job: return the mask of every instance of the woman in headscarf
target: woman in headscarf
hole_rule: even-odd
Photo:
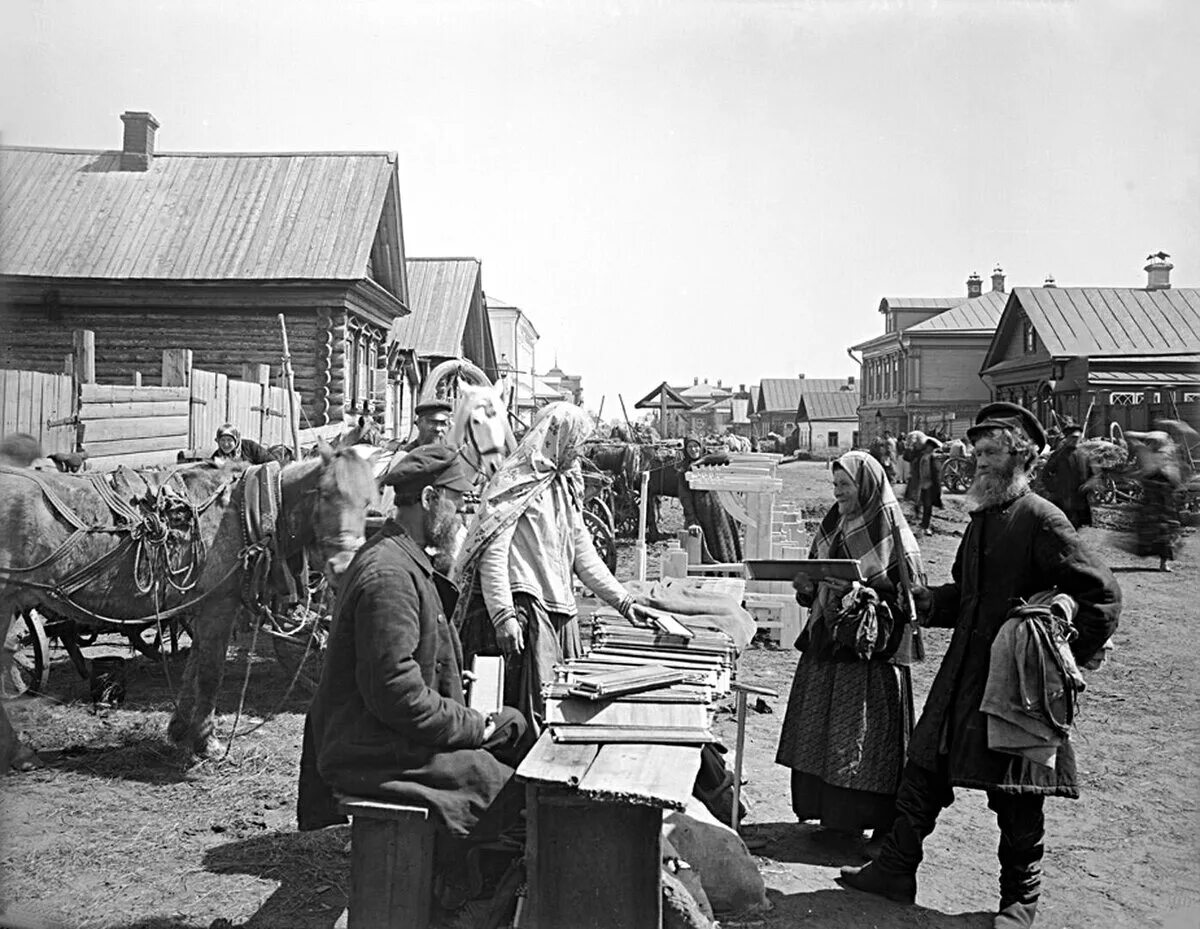
[[[823,519],[811,549],[810,559],[858,559],[867,587],[878,600],[876,636],[865,643],[843,611],[851,584],[827,579],[815,584],[800,576],[794,583],[800,604],[810,609],[809,619],[795,646],[802,651],[793,684],[775,761],[792,769],[792,806],[799,820],[819,820],[826,829],[859,835],[863,829],[874,829],[879,840],[894,821],[896,794],[913,724],[913,705],[909,663],[922,655],[914,618],[908,614],[905,585],[924,585],[924,573],[918,547],[880,463],[865,452],[853,451],[836,460],[832,469],[836,503]]]
[[[634,616],[633,598],[608,570],[596,551],[583,520],[583,478],[578,459],[580,447],[594,427],[591,417],[582,409],[566,402],[555,402],[543,409],[518,447],[489,482],[463,544],[454,575],[463,593],[454,619],[462,640],[466,668],[477,654],[506,656],[504,705],[516,707],[538,728],[544,712],[541,684],[553,681],[553,666],[582,653],[573,583],[575,575],[596,595],[628,617]]]
[[[704,563],[732,563],[742,561],[742,550],[737,523],[725,509],[714,492],[692,489],[687,482],[686,475],[695,465],[728,463],[728,457],[723,454],[705,456],[703,444],[697,435],[688,435],[684,442],[682,459],[676,466],[678,473],[678,495],[683,509],[685,526],[699,525],[703,532],[702,559]]]
[[[217,428],[215,439],[217,448],[210,459],[219,464],[228,461],[240,461],[250,464],[263,464],[273,460],[271,454],[259,443],[250,439],[243,439],[239,430],[231,423],[226,423]]]

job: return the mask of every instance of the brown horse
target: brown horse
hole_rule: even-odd
[[[172,740],[202,756],[221,748],[213,733],[215,695],[223,678],[226,650],[235,621],[246,612],[251,556],[266,545],[252,547],[244,526],[244,501],[255,492],[248,484],[250,471],[202,462],[165,471],[119,471],[108,484],[101,475],[79,476],[0,468],[0,517],[6,531],[0,541],[0,625],[6,630],[15,612],[37,606],[90,628],[109,623],[149,621],[185,612],[190,618],[192,644],[175,712],[167,730]],[[366,512],[377,493],[370,468],[356,449],[323,450],[321,455],[281,468],[273,553],[278,561],[309,550],[332,577],[342,573],[364,541]],[[0,706],[0,737],[12,729]]]

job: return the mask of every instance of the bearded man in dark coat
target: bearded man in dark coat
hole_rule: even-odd
[[[925,624],[953,628],[954,633],[913,734],[896,802],[898,816],[875,861],[860,868],[843,868],[841,880],[849,886],[903,902],[914,903],[923,841],[933,830],[939,813],[953,802],[953,786],[985,790],[1000,827],[1000,903],[994,929],[1016,929],[1032,925],[1039,895],[1044,829],[1043,802],[1046,796],[1078,798],[1074,751],[1068,740],[1059,747],[1052,767],[989,748],[987,719],[980,708],[989,673],[992,645],[1012,606],[1051,588],[1073,599],[1077,607],[1071,650],[1081,668],[1098,669],[1117,623],[1122,594],[1111,572],[1082,542],[1060,509],[1029,490],[1029,471],[1046,438],[1042,426],[1028,410],[1011,403],[994,403],[982,408],[967,436],[975,448],[976,474],[967,499],[972,518],[957,552],[950,583],[934,589],[915,588],[914,599]]]
[[[306,718],[297,813],[301,831],[345,821],[336,809],[335,792],[430,808],[434,819],[450,836],[492,839],[518,820],[522,794],[512,776],[524,745],[525,720],[517,710],[507,707],[486,717],[464,703],[461,643],[449,619],[458,595],[452,583],[434,569],[425,548],[448,546],[459,528],[462,497],[473,485],[472,477],[458,454],[442,445],[428,445],[411,452],[384,479],[395,491],[397,509],[381,530],[358,551],[341,582],[320,682]]]

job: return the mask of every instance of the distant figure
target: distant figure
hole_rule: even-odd
[[[707,563],[733,563],[742,561],[742,549],[737,522],[728,513],[715,493],[703,490],[692,490],[685,476],[694,466],[728,463],[728,456],[721,454],[705,456],[703,442],[695,435],[689,435],[685,440],[682,458],[676,466],[678,473],[678,496],[683,509],[685,526],[698,525],[702,531],[702,562]]]
[[[30,468],[35,460],[43,457],[39,441],[34,437],[26,433],[14,433],[0,439],[0,465],[4,465],[18,468]]]
[[[1132,545],[1127,545],[1131,552],[1139,556],[1159,556],[1161,571],[1169,571],[1181,533],[1180,509],[1183,480],[1175,445],[1166,431],[1127,432],[1125,437],[1135,441],[1138,469],[1136,475],[1142,490],[1141,499],[1138,503]]]
[[[445,438],[451,424],[452,403],[444,399],[435,398],[418,404],[413,410],[417,417],[416,424],[417,435],[402,447],[405,451],[409,452],[426,445],[445,445]]]
[[[943,507],[941,492],[941,468],[935,454],[942,446],[938,440],[932,437],[927,437],[913,462],[913,470],[909,484],[916,483],[916,500],[921,529],[925,536],[932,536],[931,520],[933,507]]]
[[[210,458],[215,462],[240,461],[249,464],[263,464],[273,460],[266,448],[256,441],[242,438],[240,431],[231,423],[225,423],[216,430],[216,438],[217,448]]]
[[[1064,428],[1058,445],[1047,459],[1042,472],[1043,495],[1060,508],[1076,529],[1092,523],[1092,514],[1085,486],[1092,476],[1089,455],[1078,446],[1082,435],[1082,427],[1075,425],[1069,425]]]

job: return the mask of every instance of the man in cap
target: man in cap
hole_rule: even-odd
[[[443,444],[451,423],[452,404],[448,401],[437,397],[417,404],[414,409],[417,435],[402,447],[404,451],[410,452],[421,446],[436,444]]]
[[[1056,609],[1074,624],[1070,649],[1081,666],[1095,670],[1104,661],[1106,641],[1116,628],[1122,594],[1107,566],[1085,547],[1060,509],[1029,490],[1029,471],[1046,438],[1042,427],[1030,412],[1010,402],[984,405],[967,435],[975,447],[976,473],[967,497],[971,519],[957,552],[950,583],[930,590],[919,586],[913,591],[918,613],[925,624],[953,628],[954,634],[914,731],[896,802],[898,816],[875,861],[860,868],[843,868],[842,879],[848,886],[909,903],[915,902],[917,870],[925,837],[933,830],[939,813],[953,801],[953,786],[985,790],[1000,827],[1000,905],[993,926],[1000,929],[1031,926],[1039,897],[1044,828],[1043,801],[1046,796],[1078,797],[1073,748],[1068,740],[1059,747],[1052,766],[988,748],[988,725],[980,708],[989,674],[992,644],[1012,605],[1047,590],[1057,589]]]
[[[1092,466],[1088,453],[1078,445],[1082,436],[1082,427],[1069,423],[1063,429],[1061,442],[1049,456],[1042,471],[1043,495],[1060,508],[1076,529],[1093,524],[1086,486],[1092,475]]]
[[[525,720],[511,707],[487,716],[465,705],[459,636],[447,619],[453,612],[458,590],[434,568],[424,549],[446,545],[458,529],[463,496],[471,487],[471,476],[458,455],[443,446],[425,446],[410,453],[384,479],[395,491],[395,511],[382,528],[359,550],[341,582],[320,682],[306,719],[298,805],[299,826],[303,831],[345,821],[336,811],[334,792],[427,807],[450,836],[490,838],[502,831],[519,814],[521,792],[511,778],[524,742]]]

